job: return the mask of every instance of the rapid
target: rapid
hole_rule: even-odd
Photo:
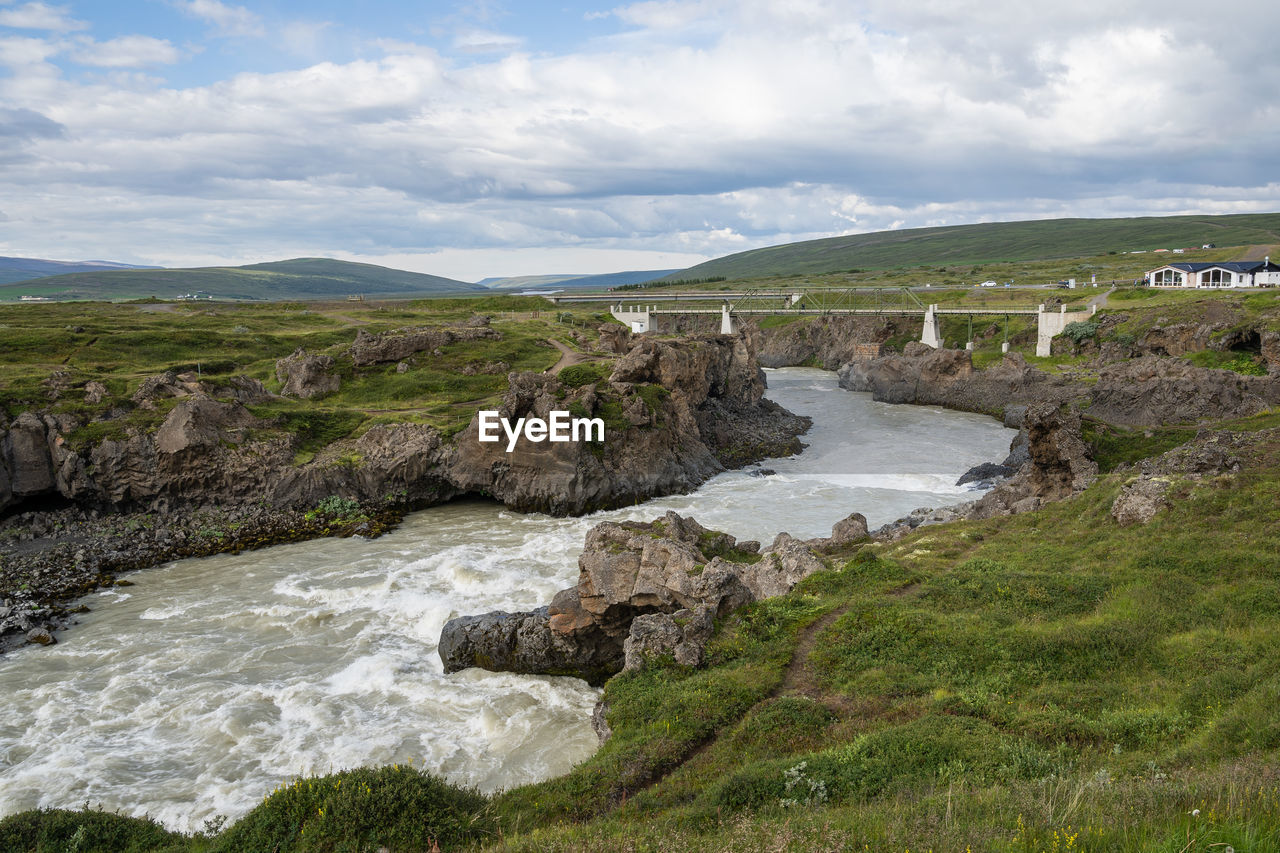
[[[536,608],[577,579],[577,554],[588,528],[604,520],[649,520],[670,509],[740,538],[769,542],[780,530],[805,538],[829,534],[832,523],[858,510],[873,528],[921,507],[955,503],[975,495],[952,484],[968,467],[1003,458],[1014,433],[989,418],[928,407],[886,405],[838,388],[834,374],[813,368],[768,370],[769,398],[814,420],[804,453],[717,476],[695,492],[580,518],[521,515],[489,502],[461,501],[411,514],[399,529],[378,539],[324,539],[233,555],[179,561],[128,576],[135,585],[107,590],[84,599],[92,610],[53,647],[17,649],[0,660],[0,816],[36,807],[97,807],[155,818],[174,830],[196,831],[217,814],[235,821],[284,780],[356,766],[414,762],[453,781],[492,791],[563,774],[597,748],[589,717],[599,692],[577,679],[496,674],[473,670],[444,676],[435,647],[441,629],[455,615]]]

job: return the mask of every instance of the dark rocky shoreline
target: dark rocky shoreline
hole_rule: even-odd
[[[129,584],[122,574],[179,559],[253,550],[279,544],[332,536],[377,536],[394,528],[404,516],[404,506],[365,506],[340,518],[314,511],[283,510],[260,505],[159,513],[107,513],[73,508],[13,515],[0,524],[0,653],[27,642],[45,645],[56,642],[55,632],[75,623],[75,616],[88,610],[76,600],[99,588]]]

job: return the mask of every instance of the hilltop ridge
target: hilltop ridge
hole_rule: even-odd
[[[61,299],[85,299],[104,300],[155,297],[169,300],[198,290],[219,299],[279,300],[340,299],[352,294],[381,297],[421,297],[488,293],[485,287],[438,276],[393,269],[376,265],[323,258],[297,258],[287,260],[238,266],[179,269],[119,269],[63,274],[0,285],[0,299],[15,300],[24,294]]]
[[[871,232],[785,244],[740,252],[693,266],[666,278],[671,279],[701,279],[720,276],[735,279],[928,265],[1050,259],[1171,248],[1199,247],[1209,242],[1221,246],[1245,246],[1255,254],[1258,248],[1280,243],[1280,213],[1209,216],[1183,216],[1106,219],[1059,219],[985,223]]]

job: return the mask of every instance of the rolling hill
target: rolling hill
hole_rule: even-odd
[[[879,269],[938,264],[963,264],[1075,257],[1138,250],[1199,246],[1208,242],[1221,246],[1270,245],[1280,243],[1280,213],[1209,216],[1183,216],[1112,219],[1061,219],[978,224],[876,232],[800,242],[742,252],[700,264],[666,277],[670,279],[689,279],[722,276],[729,279]]]
[[[69,273],[86,272],[95,272],[128,269],[157,269],[153,267],[98,260],[74,261],[61,261],[45,259],[16,257],[0,257],[0,284],[9,283]]]
[[[84,299],[101,300],[155,297],[166,299],[197,292],[221,299],[290,300],[342,299],[353,293],[373,297],[422,297],[489,293],[489,289],[456,280],[373,265],[318,258],[303,258],[242,266],[183,269],[137,269],[71,273],[0,285],[0,299],[14,301],[22,295],[45,296],[57,299]]]
[[[484,279],[479,284],[492,289],[508,291],[531,288],[580,289],[596,288],[601,289],[656,280],[680,271],[668,269],[667,270],[627,271],[603,274],[586,274],[523,276]]]

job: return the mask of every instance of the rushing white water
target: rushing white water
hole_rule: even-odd
[[[473,670],[445,676],[435,650],[440,629],[454,615],[537,607],[576,580],[576,557],[587,529],[604,519],[651,519],[671,509],[738,537],[769,541],[782,529],[802,538],[828,534],[832,523],[857,510],[876,526],[920,507],[956,502],[970,493],[951,485],[969,466],[1004,457],[1012,433],[988,418],[920,407],[888,406],[839,390],[828,372],[796,368],[769,372],[770,398],[816,421],[801,455],[764,463],[775,475],[727,472],[695,492],[575,520],[521,515],[486,502],[456,503],[412,514],[399,529],[378,539],[319,540],[242,554],[181,561],[132,575],[133,585],[88,597],[92,611],[54,647],[19,649],[0,660],[0,816],[39,806],[77,807],[87,802],[131,814],[148,814],[174,829],[193,830],[215,814],[239,817],[284,779],[348,767],[412,761],[456,781],[493,790],[561,774],[591,754],[597,744],[588,719],[598,692],[577,679],[504,675]]]

